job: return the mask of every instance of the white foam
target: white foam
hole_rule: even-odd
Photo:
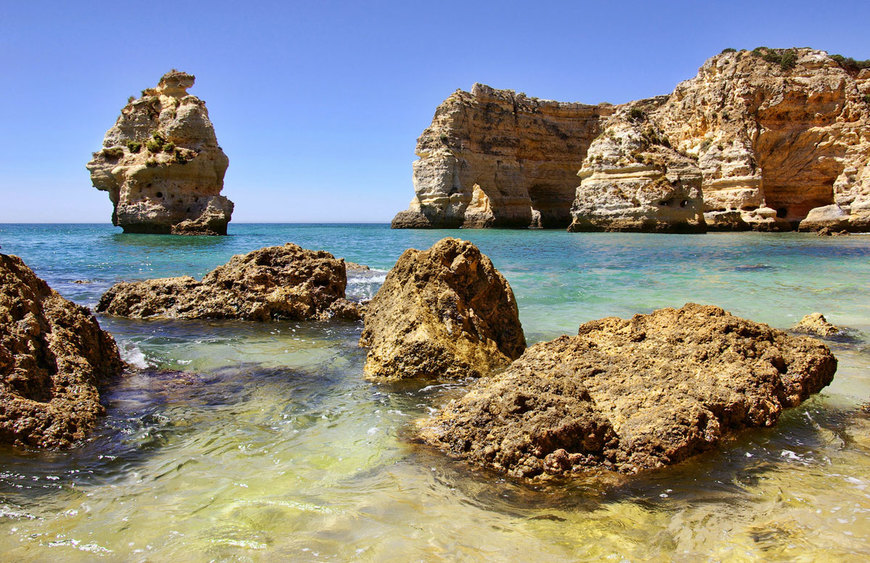
[[[119,349],[120,355],[123,361],[132,366],[139,369],[146,369],[152,367],[147,360],[145,355],[139,347],[134,343],[130,341],[121,341],[119,344]]]

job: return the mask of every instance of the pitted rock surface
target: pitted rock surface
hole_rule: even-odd
[[[448,378],[479,377],[505,367],[525,350],[525,339],[519,319],[516,302],[510,286],[488,258],[473,243],[446,237],[425,251],[410,249],[404,252],[388,275],[382,287],[367,306],[360,345],[369,348],[364,370],[367,377],[380,380],[415,378]]]
[[[39,448],[66,448],[85,438],[105,411],[100,402],[100,388],[122,373],[123,366],[114,338],[102,330],[90,311],[63,298],[32,272],[19,257],[0,254],[0,442]]]
[[[233,257],[227,264],[215,268],[199,281],[189,276],[119,283],[110,288],[99,301],[97,310],[112,315],[136,318],[240,319],[262,321],[273,319],[289,319],[294,320],[338,318],[356,319],[360,317],[360,306],[345,299],[346,271],[344,262],[327,252],[306,250],[291,242],[281,246],[268,247]]]
[[[532,346],[502,374],[475,382],[465,396],[448,404],[432,417],[420,422],[419,438],[455,457],[517,477],[532,478],[564,475],[599,468],[631,473],[672,464],[719,445],[738,429],[774,426],[785,408],[795,407],[831,382],[838,363],[828,348],[816,339],[791,336],[780,330],[733,316],[718,307],[688,304],[679,309],[663,309],[629,319],[607,318],[582,324],[577,336],[566,336]]]

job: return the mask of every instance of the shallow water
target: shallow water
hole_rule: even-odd
[[[101,318],[101,324],[115,335],[127,359],[143,368],[107,392],[108,416],[90,441],[77,450],[53,454],[0,449],[0,549],[4,560],[323,560],[510,560],[559,561],[567,559],[688,560],[866,559],[870,554],[870,416],[859,407],[870,399],[870,236],[827,238],[798,234],[729,234],[694,236],[594,234],[530,231],[392,231],[381,225],[231,225],[229,238],[205,238],[123,235],[106,225],[0,225],[1,251],[19,255],[64,296],[91,307],[114,281],[183,274],[200,276],[234,254],[289,241],[373,266],[377,271],[350,279],[349,294],[370,297],[405,247],[425,248],[442,236],[461,236],[477,243],[512,283],[529,343],[574,331],[581,322],[610,315],[624,316],[692,301],[719,305],[736,314],[784,329],[809,312],[821,311],[835,324],[851,327],[850,339],[830,343],[840,362],[834,383],[804,405],[785,414],[776,428],[745,432],[724,448],[662,471],[632,478],[609,476],[532,487],[460,465],[408,441],[412,421],[462,389],[462,384],[382,386],[361,379],[364,352],[355,345],[362,327],[352,323],[141,321]]]

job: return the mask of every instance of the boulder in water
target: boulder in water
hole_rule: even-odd
[[[367,307],[360,344],[369,350],[364,370],[367,377],[377,379],[478,377],[505,367],[525,350],[525,340],[514,295],[508,283],[488,258],[472,243],[454,238],[444,238],[425,251],[410,249],[404,252],[387,276],[383,285]]]
[[[90,311],[63,298],[30,270],[19,257],[0,254],[0,442],[40,448],[66,448],[83,439],[104,412],[100,399],[99,388],[122,373],[123,365],[113,337],[102,330]]]
[[[808,337],[794,337],[768,326],[738,318],[717,307],[688,304],[679,309],[664,309],[629,319],[607,318],[582,324],[577,336],[566,336],[532,346],[504,372],[475,383],[465,396],[446,405],[435,416],[420,422],[420,440],[468,462],[524,478],[559,476],[597,468],[633,473],[672,464],[714,447],[741,428],[774,426],[784,409],[796,406],[831,382],[838,363],[826,345]]]
[[[273,319],[305,320],[331,318],[360,319],[360,306],[345,299],[346,273],[344,261],[325,251],[311,251],[288,242],[282,246],[267,247],[234,257],[226,264],[216,268],[199,281],[191,277],[166,278],[114,284],[100,299],[97,310],[108,314],[133,318],[240,319],[262,321]]]

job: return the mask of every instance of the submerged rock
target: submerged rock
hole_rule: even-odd
[[[123,366],[114,338],[102,330],[90,311],[63,298],[30,270],[19,257],[0,254],[0,442],[42,448],[65,448],[84,438],[87,431],[94,427],[104,408],[100,403],[99,387],[121,374]]]
[[[680,309],[664,309],[629,319],[606,318],[581,325],[577,336],[566,336],[532,346],[503,373],[475,383],[464,397],[452,402],[434,416],[420,423],[419,438],[457,458],[519,477],[561,475],[598,467],[630,474],[671,464],[716,446],[736,430],[747,427],[768,427],[774,425],[785,408],[795,406],[830,383],[838,363],[828,348],[816,339],[792,336],[768,326],[735,317],[717,307],[688,304]]]
[[[94,187],[108,192],[114,207],[112,222],[126,232],[195,235],[225,235],[234,204],[221,194],[228,160],[218,143],[204,102],[185,91],[193,85],[195,76],[173,70],[163,76],[156,88],[144,90],[141,98],[131,99],[123,109],[116,123],[106,134],[102,148],[87,165]]]
[[[234,257],[226,264],[216,268],[199,281],[191,277],[166,278],[114,284],[101,298],[96,311],[124,317],[147,318],[153,317],[199,319],[210,318],[241,319],[261,321],[273,319],[325,319],[335,316],[347,319],[359,319],[360,306],[345,299],[346,273],[344,261],[327,252],[307,250],[288,242],[283,246],[267,247]]]
[[[359,344],[369,349],[364,371],[367,377],[376,379],[431,378],[456,378],[486,375],[505,366],[521,355],[526,345],[515,299],[509,284],[483,253],[472,243],[453,238],[444,238],[425,251],[410,249],[404,252],[367,308],[364,319],[365,325]]]
[[[838,335],[842,332],[841,329],[828,322],[826,318],[820,313],[816,312],[805,316],[791,329],[796,332],[806,333],[815,336],[828,337]]]

